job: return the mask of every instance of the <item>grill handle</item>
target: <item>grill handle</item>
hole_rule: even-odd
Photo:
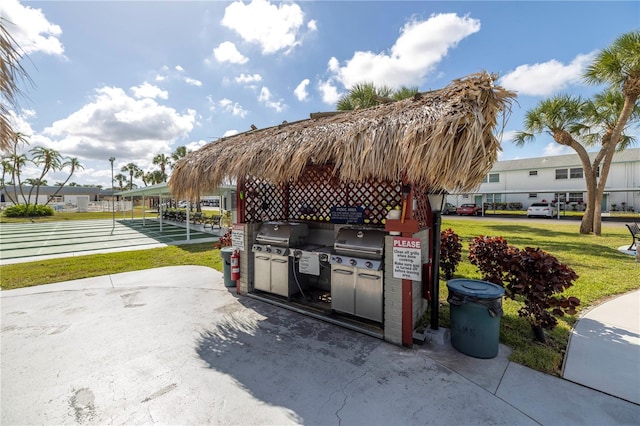
[[[374,256],[382,258],[382,249],[354,248],[346,246],[340,245],[335,245],[334,248],[337,253],[351,254],[355,257],[362,257],[363,254],[366,255]]]
[[[288,247],[288,244],[289,240],[287,239],[277,238],[273,238],[265,236],[261,236],[255,239],[258,244],[263,244],[274,245],[284,247]]]
[[[353,275],[353,271],[346,270],[340,269],[334,269],[333,272],[338,274],[345,275]]]
[[[360,273],[359,275],[358,273],[358,277],[371,280],[377,280],[381,279],[381,277],[376,275]]]

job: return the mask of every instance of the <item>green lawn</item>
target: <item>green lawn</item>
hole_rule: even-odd
[[[579,222],[559,223],[542,219],[538,223],[448,219],[444,217],[442,229],[452,228],[463,240],[463,259],[454,278],[481,278],[479,274],[467,258],[469,240],[478,235],[503,236],[512,245],[522,248],[527,246],[540,247],[574,269],[580,277],[565,294],[581,298],[581,311],[613,296],[640,288],[640,264],[636,263],[634,257],[620,253],[617,248],[630,243],[630,235],[625,227],[611,227],[604,223],[602,236],[582,235],[578,234]],[[37,261],[0,267],[0,286],[4,289],[17,288],[129,271],[176,265],[201,265],[223,270],[218,249],[214,249],[212,242],[145,250],[93,255]],[[504,314],[501,320],[500,341],[514,349],[511,360],[554,375],[559,373],[571,328],[575,321],[576,317],[566,317],[561,319],[557,328],[548,333],[548,343],[544,345],[534,342],[529,324],[517,315],[518,303],[506,299],[503,304]],[[440,295],[442,307],[440,317],[442,327],[448,327],[449,319],[446,284],[442,280]]]
[[[468,243],[474,237],[479,235],[504,237],[510,245],[520,247],[538,247],[548,252],[575,270],[579,277],[565,294],[578,297],[581,301],[580,311],[597,304],[613,296],[640,288],[640,266],[632,256],[621,253],[616,249],[630,244],[630,234],[625,227],[611,227],[604,224],[602,236],[582,235],[578,233],[579,223],[561,224],[541,219],[539,223],[497,222],[447,219],[443,218],[442,229],[452,228],[463,240],[463,260],[453,278],[480,278],[480,274],[468,259]],[[565,317],[560,319],[557,327],[547,334],[547,345],[534,342],[529,323],[518,316],[519,303],[509,300],[503,300],[504,315],[501,321],[500,341],[514,349],[511,360],[547,373],[559,374],[571,328],[578,317]],[[448,327],[449,315],[446,284],[442,280],[440,293],[442,306],[440,318],[443,326]]]

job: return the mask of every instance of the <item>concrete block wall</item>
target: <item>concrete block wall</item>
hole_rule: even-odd
[[[393,277],[393,236],[389,235],[385,237],[385,263],[384,286],[384,339],[389,342],[400,345],[402,344],[402,280]],[[428,306],[428,301],[423,298],[422,281],[412,281],[413,326],[415,326],[425,313]],[[427,262],[430,241],[429,238],[429,229],[425,229],[414,235],[415,238],[420,238],[422,242],[423,252],[422,250],[423,263]],[[423,278],[428,280],[428,276]]]
[[[393,236],[386,235],[385,239],[384,294],[384,323],[383,327],[384,339],[389,342],[400,345],[402,344],[402,280],[393,277]]]
[[[244,251],[240,251],[240,294],[246,294],[253,289],[254,265],[253,253],[251,249],[255,239],[255,235],[258,233],[261,223],[248,223],[244,225]]]

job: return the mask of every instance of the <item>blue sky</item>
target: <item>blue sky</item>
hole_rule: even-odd
[[[210,1],[30,1],[2,0],[0,14],[15,25],[7,28],[29,57],[22,62],[36,86],[23,86],[27,94],[14,116],[17,129],[30,136],[31,146],[53,147],[65,156],[77,157],[84,166],[72,180],[80,184],[100,184],[108,188],[111,172],[108,158],[114,155],[116,171],[132,161],[146,171],[154,170],[151,160],[158,153],[170,154],[180,144],[194,150],[219,137],[249,130],[252,124],[261,128],[309,117],[309,113],[334,110],[338,97],[360,80],[393,86],[417,86],[421,92],[444,87],[454,79],[483,70],[499,74],[498,84],[519,93],[502,135],[503,160],[570,153],[543,136],[524,148],[516,147],[509,138],[521,128],[524,114],[542,100],[559,92],[590,96],[602,88],[585,86],[580,75],[598,51],[609,46],[621,34],[640,28],[640,1],[531,1],[350,1],[280,2],[261,0],[228,2]],[[64,180],[66,173],[58,172],[47,177],[49,184]]]

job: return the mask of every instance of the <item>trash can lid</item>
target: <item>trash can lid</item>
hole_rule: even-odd
[[[483,299],[497,298],[504,295],[504,288],[496,284],[489,282],[480,280],[468,279],[452,279],[447,282],[447,286],[449,289],[467,296],[472,296]]]
[[[228,246],[220,248],[221,253],[222,252],[226,252],[233,253],[234,249],[235,251],[234,247]]]

